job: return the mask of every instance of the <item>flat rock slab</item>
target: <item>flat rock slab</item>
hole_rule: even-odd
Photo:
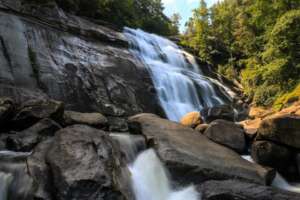
[[[101,128],[107,125],[108,122],[106,117],[100,113],[83,113],[72,111],[65,111],[64,114],[64,121],[67,126],[77,124],[89,125],[97,128]]]
[[[234,180],[229,180],[225,181],[208,181],[203,184],[197,188],[202,195],[202,200],[300,200],[300,194],[294,193],[260,185],[243,182],[238,181]]]
[[[177,183],[181,184],[200,183],[206,180],[215,179],[213,180],[235,179],[239,179],[261,184],[267,184],[271,182],[275,175],[272,170],[268,170],[256,164],[253,164],[241,158],[238,154],[233,151],[211,141],[204,136],[190,128],[181,125],[158,117],[158,116],[150,114],[140,114],[129,118],[129,127],[133,133],[142,133],[149,139],[154,139],[154,145],[160,157],[170,170],[172,177]]]

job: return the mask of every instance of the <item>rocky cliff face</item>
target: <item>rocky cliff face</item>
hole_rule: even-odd
[[[64,13],[60,8],[51,3],[40,6],[34,5],[22,0],[1,0],[0,5],[0,96],[10,96],[18,102],[22,102],[29,99],[48,98],[64,101],[67,109],[81,111],[97,111],[110,116],[129,116],[136,113],[144,112],[161,113],[149,74],[143,64],[133,57],[128,49],[128,43],[122,33],[93,23],[84,19]]]

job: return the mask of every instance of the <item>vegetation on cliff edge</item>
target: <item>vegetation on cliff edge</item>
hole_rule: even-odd
[[[272,105],[277,107],[281,103],[288,103],[289,96],[297,94],[300,81],[300,0],[224,0],[219,2],[209,9],[207,8],[204,0],[200,0],[200,8],[193,10],[193,16],[186,25],[186,31],[182,39],[182,44],[191,48],[202,60],[207,61],[217,67],[219,72],[231,79],[236,78],[243,84],[245,92],[257,105],[270,106]]]
[[[178,34],[178,19],[176,15],[170,19],[163,13],[164,8],[161,0],[24,0],[28,2],[39,3],[46,3],[55,1],[59,6],[66,11],[77,15],[105,21],[111,23],[120,28],[127,26],[135,28],[140,28],[150,32],[156,33],[162,35],[171,35]]]

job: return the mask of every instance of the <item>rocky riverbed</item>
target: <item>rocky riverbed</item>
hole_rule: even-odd
[[[0,200],[137,200],[136,191],[132,187],[133,171],[128,167],[143,150],[152,149],[158,163],[165,166],[171,186],[176,191],[186,186],[193,185],[193,196],[203,200],[283,200],[295,200],[300,199],[297,187],[281,181],[300,182],[300,121],[298,111],[260,117],[254,117],[253,121],[236,122],[236,110],[230,105],[204,107],[201,112],[188,113],[179,123],[167,120],[161,107],[149,73],[143,63],[132,55],[129,49],[129,43],[121,32],[94,23],[88,20],[65,13],[56,4],[48,3],[38,6],[27,1],[15,0],[0,0]],[[234,104],[244,107],[244,103],[232,98]],[[136,147],[131,152],[132,144]],[[280,178],[278,172],[285,178]]]

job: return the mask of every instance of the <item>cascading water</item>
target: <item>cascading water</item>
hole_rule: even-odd
[[[27,167],[26,160],[30,153],[24,153],[8,151],[0,151],[0,200],[16,199],[21,200],[29,199],[33,188],[33,181],[31,177],[27,173]]]
[[[110,136],[114,140],[118,143],[122,152],[125,156],[128,163],[129,163],[133,162],[136,158],[138,154],[146,149],[146,146],[145,137],[140,135],[132,135],[120,133],[111,133]]]
[[[165,168],[153,149],[146,150],[146,145],[145,138],[141,136],[132,135],[124,134],[116,134],[114,133],[109,135],[119,144],[121,149],[124,153],[126,157],[129,164],[128,167],[131,173],[131,179],[132,185],[136,200],[200,200],[200,195],[198,194],[193,186],[188,187],[184,189],[177,191],[172,190],[168,174]]]
[[[8,194],[9,186],[11,185],[13,178],[11,174],[7,174],[7,173],[0,172],[0,200],[7,200],[8,198]]]
[[[202,75],[202,73],[193,56],[182,50],[174,43],[169,40],[159,36],[145,32],[138,29],[136,30],[125,27],[124,32],[126,36],[132,44],[132,53],[138,58],[147,66],[150,73],[159,98],[160,103],[169,119],[175,121],[179,121],[182,116],[189,112],[201,110],[204,107],[210,107],[223,104],[231,99],[230,95],[223,85],[219,84],[217,80],[211,81],[213,80]],[[223,99],[217,94],[216,87],[224,94]]]
[[[191,186],[179,191],[172,191],[166,170],[156,154],[154,150],[150,149],[145,151],[139,155],[135,161],[129,168],[132,174],[133,189],[135,194],[136,200],[199,200],[199,195],[193,186]]]
[[[274,187],[285,190],[293,192],[300,193],[300,186],[299,184],[295,185],[293,185],[289,183],[278,173],[277,172],[274,181],[273,179],[272,186]],[[241,157],[244,158],[244,159],[249,161],[253,163],[255,163],[255,162],[250,155],[245,155]]]

